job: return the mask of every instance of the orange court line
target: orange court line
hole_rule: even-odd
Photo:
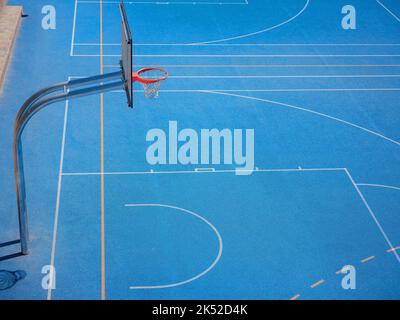
[[[322,279],[320,280],[319,281],[315,283],[310,286],[312,288],[314,288],[324,283],[326,281]]]
[[[376,256],[371,256],[369,257],[368,257],[364,259],[361,260],[361,263],[365,263],[374,259],[375,257]]]
[[[105,209],[105,204],[104,197],[105,199],[104,180],[104,117],[104,95],[100,93],[100,161],[101,181],[101,299],[104,300],[106,299],[106,291],[105,268]],[[103,74],[104,72],[103,55],[103,4],[102,0],[98,3],[100,4],[100,73]]]

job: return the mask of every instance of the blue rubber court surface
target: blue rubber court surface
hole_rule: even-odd
[[[146,100],[140,86],[134,86],[134,109],[127,108],[125,91],[121,90],[50,105],[31,120],[23,135],[30,237],[30,255],[0,260],[0,270],[24,270],[27,276],[11,288],[0,292],[1,299],[400,299],[400,3],[395,0],[246,0],[143,1],[125,3],[134,39],[134,70],[149,66],[163,66],[171,76],[162,86],[158,100]],[[0,244],[0,257],[19,253],[19,244],[4,245],[19,238],[12,154],[13,121],[22,103],[34,92],[50,84],[119,70],[121,26],[117,0],[34,0],[11,0],[8,4],[21,5],[29,16],[23,19],[0,100]],[[170,121],[176,121],[179,129],[254,129],[254,173],[238,176],[235,164],[186,165],[180,164],[150,165],[146,159],[146,134],[155,127],[168,132]],[[53,5],[58,13],[56,30],[43,30],[41,9],[46,5]],[[342,8],[349,3],[357,10],[357,29],[342,29]],[[356,289],[343,290],[341,268],[352,265],[356,273]],[[49,265],[56,269],[55,288],[41,286]]]

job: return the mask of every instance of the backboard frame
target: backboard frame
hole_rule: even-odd
[[[123,1],[119,2],[119,7],[121,15],[121,51],[121,59],[120,63],[122,70],[122,74],[124,82],[124,87],[126,92],[127,98],[128,106],[132,108],[133,106],[133,84],[132,80],[133,64],[133,56],[132,58],[133,50],[133,45],[132,34]]]

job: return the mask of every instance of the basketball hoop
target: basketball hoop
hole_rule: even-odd
[[[168,72],[162,68],[154,67],[149,67],[140,70],[137,72],[132,74],[132,81],[141,83],[143,87],[146,98],[157,98],[158,96],[160,87],[162,82],[168,78]]]

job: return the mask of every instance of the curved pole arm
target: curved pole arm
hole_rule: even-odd
[[[14,159],[14,172],[16,184],[17,205],[18,209],[19,227],[21,249],[21,253],[25,255],[28,254],[28,243],[29,239],[28,224],[26,201],[26,192],[24,171],[23,162],[22,141],[21,137],[24,129],[31,118],[44,107],[57,102],[114,90],[118,88],[123,88],[124,82],[121,71],[82,79],[77,79],[55,85],[41,90],[33,95],[23,104],[16,117],[14,125],[13,157]],[[65,92],[46,97],[46,96],[62,89]],[[119,78],[119,80],[102,84],[105,82]],[[101,83],[94,86],[88,86],[88,84]],[[83,87],[85,88],[71,90],[71,88],[78,88]]]
[[[60,90],[64,88],[68,83],[69,82],[65,82],[63,83],[55,84],[55,85],[42,89],[37,92],[24,102],[24,103],[20,109],[16,117],[16,121],[14,122],[20,121],[21,118],[27,109],[33,104],[41,98],[49,94]]]
[[[41,98],[55,92],[62,90],[65,92],[71,89],[71,88],[98,83],[104,81],[108,81],[114,79],[121,78],[121,71],[100,75],[84,78],[75,79],[53,85],[42,89],[37,92],[24,102],[17,115],[15,123],[20,122],[22,117],[27,110],[37,101]]]

